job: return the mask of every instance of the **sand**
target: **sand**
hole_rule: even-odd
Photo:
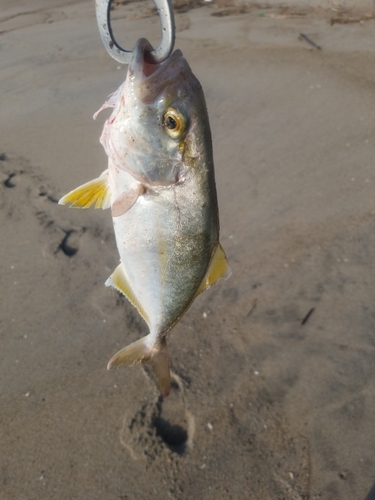
[[[1,283],[0,352],[0,500],[131,500],[136,499],[375,500],[375,71],[375,22],[372,18],[372,2],[290,1],[256,4],[216,1],[200,5],[178,2],[176,47],[181,48],[204,88],[212,126],[221,223],[221,241],[234,272],[230,280],[202,294],[168,337],[174,387],[168,400],[161,399],[150,373],[142,367],[106,371],[107,360],[120,348],[145,334],[148,329],[127,300],[103,285],[119,261],[109,211],[73,210],[57,205],[56,200],[71,189],[99,175],[106,167],[106,156],[98,141],[107,111],[94,122],[91,116],[124,79],[126,70],[106,54],[96,27],[94,2],[58,0],[3,0],[0,15],[0,85],[1,107],[0,166]],[[141,35],[157,44],[160,24],[149,3],[131,3],[114,11],[117,39],[129,49]],[[302,32],[322,50],[300,37]]]

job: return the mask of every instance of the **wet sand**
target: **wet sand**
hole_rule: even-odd
[[[355,8],[344,9],[346,2],[274,2],[270,9],[219,0],[202,6],[179,2],[176,47],[181,49],[204,88],[211,120],[221,221],[221,241],[234,272],[230,280],[202,294],[168,337],[174,384],[171,396],[163,402],[148,371],[141,367],[106,371],[107,360],[120,348],[146,334],[147,328],[133,307],[103,283],[119,263],[109,211],[70,210],[55,201],[71,189],[99,175],[106,167],[106,156],[98,140],[106,117],[104,112],[94,123],[91,116],[125,78],[125,69],[107,55],[97,31],[93,1],[4,1],[0,14],[0,84],[1,106],[0,165],[1,282],[0,351],[0,500],[131,500],[136,499],[375,500],[375,89],[375,22],[372,18],[372,2],[358,1]],[[149,3],[131,3],[114,11],[116,36],[129,49],[141,35],[157,44],[160,24]],[[312,46],[301,33],[323,49]]]

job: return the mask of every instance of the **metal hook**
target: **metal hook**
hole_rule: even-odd
[[[170,0],[153,0],[159,13],[162,29],[162,40],[159,46],[155,49],[148,53],[148,62],[156,64],[161,63],[169,57],[173,50],[175,38],[175,25],[172,5]],[[132,56],[132,51],[124,50],[115,40],[111,26],[110,15],[110,7],[113,0],[96,0],[96,13],[99,30],[104,46],[113,59],[123,64],[129,64]]]

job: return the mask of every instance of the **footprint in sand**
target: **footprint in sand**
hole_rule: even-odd
[[[160,437],[163,443],[173,452],[183,455],[193,445],[194,425],[194,418],[191,413],[187,410],[184,399],[182,380],[176,374],[172,374],[172,378],[171,393],[167,399],[160,397],[156,406],[157,410],[153,419],[152,424],[156,431],[156,435]]]
[[[151,462],[168,455],[170,459],[176,459],[185,455],[193,446],[195,423],[194,417],[186,406],[182,379],[171,371],[172,383],[170,395],[166,399],[160,396],[152,402],[144,404],[138,412],[132,417],[126,414],[123,421],[123,425],[120,434],[120,441],[129,452],[134,460],[144,460]]]
[[[68,257],[72,257],[79,251],[80,239],[86,228],[75,228],[65,222],[57,222],[64,215],[59,213],[58,200],[53,190],[45,181],[37,169],[33,168],[26,159],[12,156],[2,153],[0,157],[0,180],[3,192],[0,209],[7,218],[12,218],[15,223],[19,220],[25,221],[31,215],[37,219],[41,227],[48,232],[51,240],[51,253],[55,254],[61,251]]]
[[[59,246],[58,250],[62,250],[65,255],[69,257],[72,257],[78,252],[80,243],[80,237],[85,231],[85,227],[80,230],[70,230],[66,231],[65,230],[66,234]]]
[[[18,178],[17,174],[13,173],[12,173],[8,175],[7,179],[3,181],[4,186],[8,188],[12,188],[16,186]]]

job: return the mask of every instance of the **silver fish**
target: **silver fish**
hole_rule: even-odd
[[[104,104],[94,116],[107,107],[115,108],[104,126],[101,141],[109,158],[108,169],[98,178],[72,191],[62,198],[59,203],[85,209],[94,204],[96,208],[111,208],[117,245],[121,263],[105,283],[123,293],[136,308],[149,326],[150,333],[119,351],[109,362],[108,368],[123,364],[149,363],[162,394],[168,396],[170,389],[170,374],[166,336],[187,310],[197,295],[215,284],[221,278],[227,279],[231,273],[225,254],[219,242],[219,224],[210,127],[202,88],[180,51],[176,50],[163,64],[149,64],[146,59],[150,44],[141,38],[135,47],[125,82]]]

